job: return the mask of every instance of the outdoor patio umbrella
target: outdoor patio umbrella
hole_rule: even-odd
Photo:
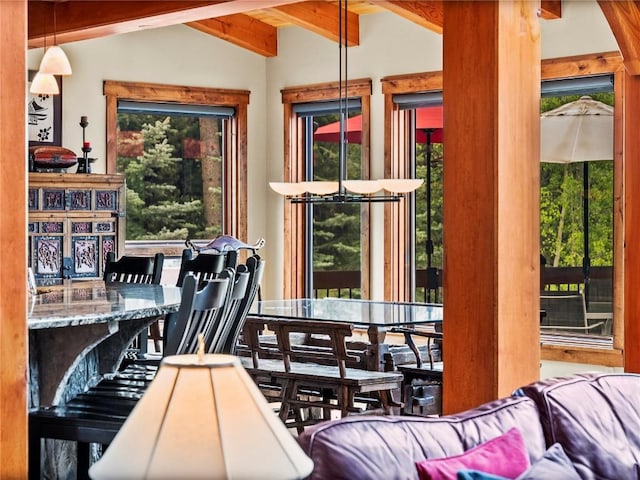
[[[415,108],[416,116],[416,142],[426,144],[426,161],[427,177],[426,181],[427,209],[427,271],[431,266],[431,258],[434,250],[431,235],[431,167],[432,143],[443,143],[443,108],[442,105]],[[314,140],[319,141],[336,143],[340,142],[340,122],[338,121],[319,127],[314,133]],[[361,143],[362,121],[362,115],[357,115],[348,119],[345,128],[346,137],[349,143]]]
[[[613,107],[595,100],[588,96],[583,96],[577,100],[541,114],[541,162],[556,163],[568,163],[583,162],[583,221],[584,243],[583,271],[585,282],[585,300],[588,304],[590,259],[589,250],[589,161],[613,160]]]

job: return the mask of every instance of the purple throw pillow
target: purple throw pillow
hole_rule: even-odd
[[[512,428],[504,434],[468,450],[462,454],[450,457],[429,459],[416,463],[418,474],[420,480],[456,480],[458,470],[473,469],[510,479],[514,479],[526,471],[530,466],[529,456],[522,436],[518,429]]]

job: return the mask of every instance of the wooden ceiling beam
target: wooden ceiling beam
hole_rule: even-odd
[[[270,10],[275,16],[279,17],[288,22],[313,32],[333,41],[339,42],[340,29],[338,23],[339,11],[337,6],[323,1],[306,1],[275,7]],[[346,21],[347,21],[346,28],[347,35],[346,46],[355,46],[359,45],[359,15],[352,12],[347,12]]]
[[[558,19],[562,18],[562,0],[541,0],[541,17],[547,20]]]
[[[380,0],[375,2],[375,5],[381,7],[436,33],[442,34],[443,29],[444,16],[443,13],[443,0],[418,1],[396,0]]]
[[[192,22],[188,22],[186,25],[207,34],[211,35],[229,42],[258,54],[268,57],[273,57],[277,55],[277,28],[251,17],[241,14],[226,16]]]
[[[82,1],[53,2],[45,1],[28,1],[28,48],[44,46],[44,36],[52,37],[54,27],[54,4],[56,20],[55,24],[56,40],[58,44],[173,25],[238,14],[260,9],[270,8],[294,2],[297,0],[209,0],[179,1],[169,0],[157,2],[145,1]]]
[[[598,3],[611,29],[619,47],[627,73],[633,76],[640,75],[640,1],[627,0],[611,1],[598,0]]]

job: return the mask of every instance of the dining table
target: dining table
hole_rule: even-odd
[[[414,328],[418,326],[439,326],[443,320],[443,306],[439,304],[377,301],[369,300],[333,298],[308,298],[255,301],[248,316],[267,319],[300,320],[315,322],[331,321],[351,324],[354,328],[366,331],[368,340],[366,360],[366,369],[371,370],[383,371],[389,369],[388,360],[390,346],[386,341],[387,332],[395,327]]]
[[[100,380],[103,375],[117,368],[127,352],[127,348],[139,334],[153,322],[166,315],[178,311],[181,300],[181,289],[175,286],[148,284],[120,283],[106,283],[100,280],[65,280],[59,284],[39,287],[29,298],[27,326],[29,333],[29,407],[36,407],[60,404]]]

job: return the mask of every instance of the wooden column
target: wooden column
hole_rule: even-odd
[[[445,146],[444,189],[445,254],[444,263],[444,413],[457,412],[512,393],[514,389],[539,378],[539,174],[540,31],[538,15],[539,2],[515,0],[507,2],[477,1],[444,2],[443,77]]]
[[[638,125],[640,125],[640,76],[633,76],[626,73],[624,87],[623,158],[624,208],[623,212],[624,224],[624,289],[623,294],[624,302],[624,369],[628,372],[640,373],[640,305],[640,297],[639,293],[640,285],[640,138],[638,134]]]
[[[0,228],[0,478],[27,478],[27,339],[26,316],[26,240],[27,236],[26,227],[26,119],[25,112],[26,64],[25,60],[26,40],[27,0],[0,1]]]

